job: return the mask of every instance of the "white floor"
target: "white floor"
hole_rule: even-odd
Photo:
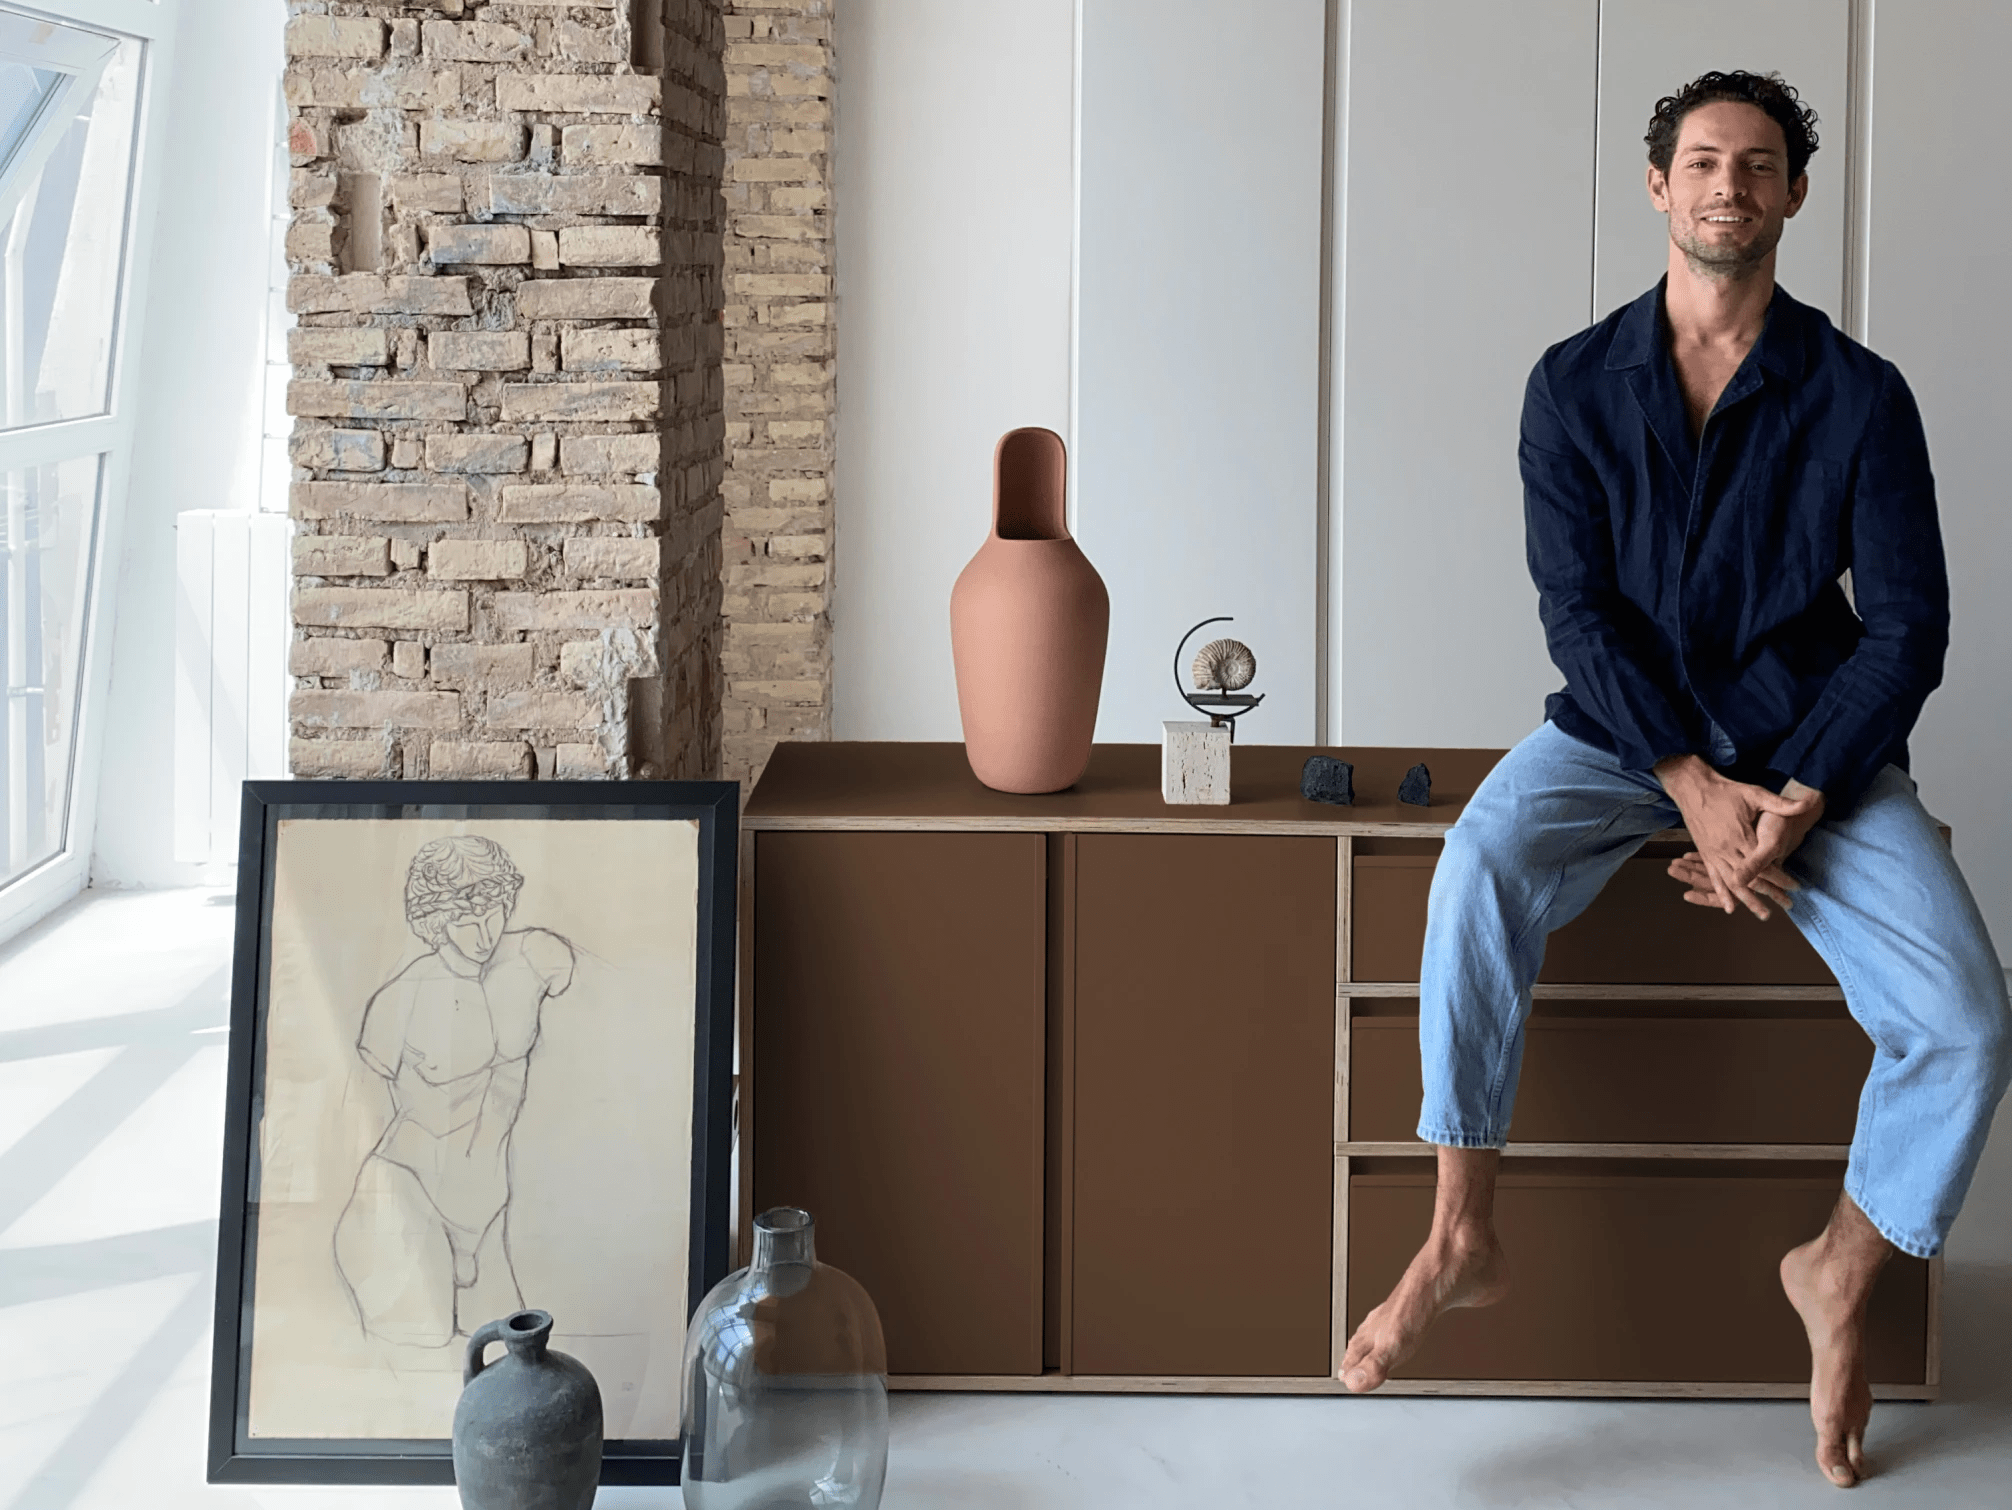
[[[232,906],[221,892],[93,894],[0,951],[0,1510],[451,1508],[453,1490],[207,1488],[202,1481]],[[897,1397],[887,1510],[1250,1506],[1477,1507],[1799,1506],[1837,1503],[1810,1463],[1807,1417],[1802,1405],[1338,1399],[1031,1398],[907,1395]],[[1944,1401],[1877,1408],[1868,1445],[1880,1471],[1850,1503],[1915,1507],[2012,1507],[2012,1114],[2004,1116],[1948,1255]],[[675,1490],[604,1490],[597,1503],[609,1510],[676,1505]]]

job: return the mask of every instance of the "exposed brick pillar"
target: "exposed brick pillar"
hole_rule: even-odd
[[[286,92],[292,109],[295,223],[288,240],[296,428],[293,770],[303,776],[711,775],[719,758],[716,698],[721,440],[719,182],[725,85],[719,0],[647,0],[631,9],[612,0],[292,0]]]
[[[834,67],[830,0],[726,0],[726,415],[723,775],[751,783],[778,739],[831,737],[830,579],[833,537],[831,479],[835,421],[832,229],[829,204]]]

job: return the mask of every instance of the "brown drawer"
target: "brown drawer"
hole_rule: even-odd
[[[1777,1265],[1783,1253],[1819,1233],[1841,1189],[1842,1165],[1766,1165],[1732,1170],[1685,1161],[1561,1165],[1566,1161],[1508,1160],[1504,1163],[1494,1210],[1515,1283],[1510,1296],[1493,1308],[1450,1311],[1437,1320],[1418,1352],[1395,1373],[1398,1378],[1706,1382],[1805,1382],[1810,1368],[1805,1333],[1780,1288]],[[1390,1291],[1429,1230],[1434,1194],[1432,1165],[1424,1159],[1358,1160],[1350,1184],[1347,1312],[1351,1329]],[[1875,1384],[1921,1384],[1925,1373],[1927,1263],[1896,1254],[1876,1285],[1868,1310],[1868,1368]]]
[[[1526,1142],[1848,1143],[1853,1135],[1859,1092],[1871,1062],[1872,1045],[1841,1005],[1760,1003],[1541,1003],[1528,1022],[1520,1084],[1510,1137]],[[1351,1016],[1349,1138],[1366,1141],[1411,1140],[1417,1123],[1422,1092],[1415,1003],[1388,1003],[1407,1011]]]
[[[1603,984],[1834,984],[1834,977],[1795,927],[1779,910],[1765,924],[1743,910],[1733,916],[1682,901],[1682,888],[1666,872],[1668,856],[1629,859],[1582,915],[1550,936],[1540,977],[1545,982]],[[1435,855],[1358,853],[1353,862],[1352,979],[1359,981],[1417,981]]]

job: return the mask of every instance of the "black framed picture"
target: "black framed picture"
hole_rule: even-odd
[[[685,1327],[701,1296],[728,1272],[737,786],[726,782],[312,782],[247,782],[243,797],[209,1456],[211,1482],[451,1483],[450,1431],[467,1338],[484,1323],[533,1306],[556,1318],[552,1344],[594,1370],[606,1413],[603,1483],[676,1483]]]

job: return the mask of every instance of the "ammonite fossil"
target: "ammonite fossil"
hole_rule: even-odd
[[[1235,692],[1249,685],[1255,676],[1256,664],[1254,654],[1246,645],[1231,639],[1220,639],[1209,642],[1200,649],[1193,664],[1192,677],[1197,691]]]

